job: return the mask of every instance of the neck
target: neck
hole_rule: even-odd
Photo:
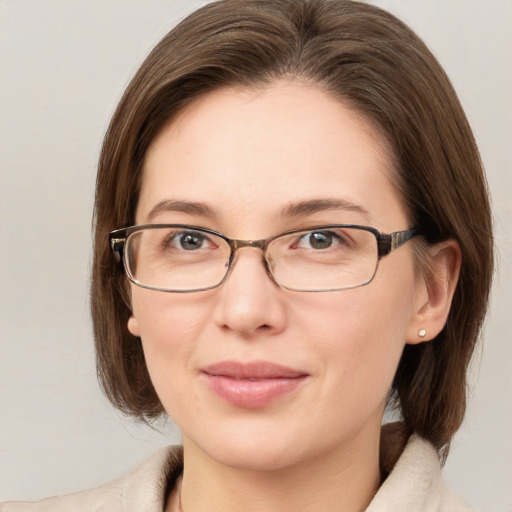
[[[364,512],[380,485],[379,457],[379,435],[369,443],[367,438],[351,439],[346,447],[338,447],[309,459],[283,468],[271,470],[231,467],[214,460],[189,440],[184,439],[184,468],[180,499],[183,512],[196,512],[206,510],[210,512],[299,512],[320,511],[327,512]]]

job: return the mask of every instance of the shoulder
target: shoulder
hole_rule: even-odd
[[[141,510],[148,512],[162,512],[167,489],[182,471],[182,447],[169,447],[155,453],[132,472],[117,480],[105,485],[87,490],[63,496],[57,496],[34,502],[8,502],[0,504],[0,512],[111,512],[137,512]]]
[[[476,512],[450,491],[443,481],[440,461],[437,451],[429,442],[417,435],[412,435],[397,458],[387,477],[368,508],[366,512]]]

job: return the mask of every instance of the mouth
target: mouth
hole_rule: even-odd
[[[249,409],[254,409],[266,406],[275,400],[296,390],[308,377],[307,373],[288,367],[265,361],[255,361],[248,363],[244,363],[233,361],[224,361],[201,369],[203,374],[211,390],[223,400],[234,406]]]

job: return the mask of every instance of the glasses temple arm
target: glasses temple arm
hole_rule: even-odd
[[[420,234],[420,228],[412,228],[407,230],[395,232],[390,234],[382,234],[378,241],[378,253],[379,259],[386,255],[405,244],[407,242],[416,236]]]
[[[115,238],[111,237],[109,241],[110,243],[110,247],[114,255],[114,257],[117,263],[120,263],[123,257],[123,255],[125,240],[124,238]]]

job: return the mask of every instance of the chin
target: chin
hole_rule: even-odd
[[[208,455],[222,465],[239,470],[263,472],[278,471],[289,467],[298,462],[293,456],[297,455],[297,451],[291,447],[283,449],[269,443],[263,444],[251,443],[242,447],[236,446],[225,447],[217,453],[217,450],[212,450],[213,453]]]
[[[282,469],[298,462],[301,457],[298,448],[305,445],[303,440],[288,429],[283,432],[282,428],[267,426],[267,428],[258,428],[254,425],[248,425],[244,427],[240,425],[232,428],[227,427],[223,432],[216,429],[211,429],[207,436],[201,435],[196,443],[193,438],[183,435],[185,450],[190,448],[201,451],[209,458],[227,467],[252,471],[273,471]]]

